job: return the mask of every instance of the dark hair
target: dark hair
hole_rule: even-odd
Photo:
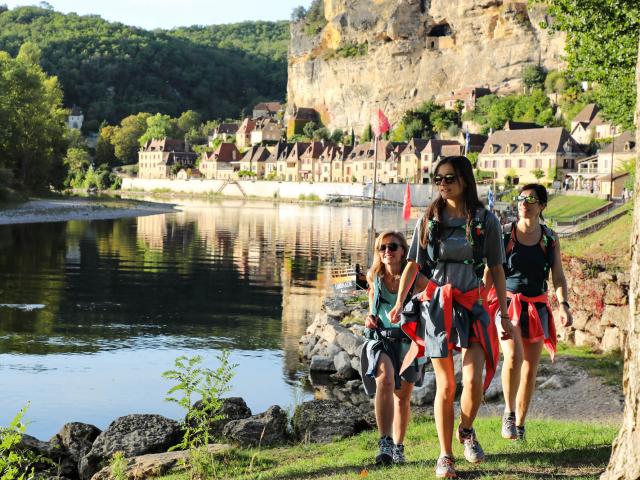
[[[466,156],[448,156],[440,159],[433,170],[434,176],[443,165],[450,164],[458,177],[458,181],[464,180],[465,185],[463,193],[464,202],[467,218],[467,230],[474,217],[477,209],[484,206],[480,200],[479,201],[472,164]],[[437,198],[430,204],[425,213],[422,220],[420,242],[422,247],[425,249],[428,243],[429,227],[429,221],[433,219],[440,221],[446,202],[439,193]]]
[[[543,185],[536,183],[531,183],[524,186],[520,188],[519,193],[522,194],[526,190],[534,190],[536,195],[541,205],[547,205],[548,201],[548,193],[546,189]],[[544,218],[541,211],[540,218],[544,221]]]

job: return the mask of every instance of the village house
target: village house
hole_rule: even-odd
[[[238,162],[241,156],[239,151],[235,144],[231,143],[221,143],[214,152],[205,152],[202,156],[200,162],[199,169],[206,179],[226,180],[233,179],[239,167],[235,167],[232,163]]]
[[[197,154],[191,151],[183,140],[164,138],[148,140],[139,151],[138,156],[138,178],[159,179],[171,178],[177,171],[175,169],[193,167],[197,158]]]
[[[277,174],[279,179],[285,181],[299,181],[300,179],[299,173],[300,157],[310,145],[308,142],[295,142],[292,146],[288,155],[283,158],[278,158],[277,163]]]
[[[299,180],[306,181],[312,181],[318,177],[320,173],[320,157],[325,148],[325,141],[312,141],[305,151],[299,156],[299,166],[298,170],[299,176]]]
[[[445,108],[449,110],[455,110],[459,104],[462,106],[462,113],[474,110],[478,99],[492,93],[488,87],[466,87],[456,92],[452,92],[449,98],[444,103]]]
[[[606,138],[611,138],[621,133],[612,123],[604,120],[601,112],[596,104],[587,104],[574,118],[571,123],[571,135],[580,145],[587,145],[593,141]]]
[[[553,128],[539,128],[507,131],[503,130],[494,132],[489,138],[478,158],[478,169],[494,172],[498,181],[504,181],[507,176],[518,178],[520,183],[538,182],[535,173],[539,173],[541,182],[550,182],[558,178],[563,178],[565,173],[574,169],[577,159],[585,156],[577,143],[565,129],[561,127]]]
[[[239,128],[239,125],[235,123],[221,123],[218,127],[214,129],[212,133],[208,138],[208,142],[209,146],[212,146],[214,141],[218,139],[222,140],[222,142],[231,142],[235,141],[236,134]]]
[[[256,145],[266,143],[275,143],[281,140],[282,134],[282,129],[276,121],[270,118],[261,118],[255,121],[255,125],[250,135],[251,140],[250,141],[252,145]]]
[[[414,177],[407,177],[403,180],[415,183],[429,183],[436,163],[441,157],[450,156],[458,156],[463,154],[463,146],[458,142],[454,140],[450,140],[430,139],[427,144],[422,150],[420,154],[420,161],[419,170],[414,173]]]
[[[278,172],[278,161],[283,161],[286,165],[286,160],[293,146],[294,145],[282,140],[272,148],[271,153],[265,164],[265,178],[270,179],[279,179]]]
[[[603,148],[595,155],[578,161],[576,171],[567,173],[568,183],[568,188],[574,190],[582,190],[598,194],[602,196],[607,196],[611,194],[611,183],[613,179],[613,197],[619,197],[629,176],[629,167],[636,159],[636,146],[635,133],[627,131],[616,137],[614,141]]]
[[[351,177],[355,182],[364,183],[373,182],[374,172],[377,167],[377,180],[386,183],[390,183],[390,177],[397,181],[396,166],[397,162],[387,162],[392,159],[391,154],[394,148],[393,142],[378,140],[378,147],[376,150],[373,142],[366,142],[355,146],[347,158],[345,165],[345,178]],[[377,166],[373,163],[377,161]]]
[[[454,47],[455,45],[455,37],[450,25],[445,19],[433,25],[428,29],[426,37],[426,43],[427,49],[437,51]]]
[[[400,154],[400,158],[398,174],[399,181],[407,181],[413,183],[418,183],[420,177],[418,175],[421,157],[422,152],[429,142],[429,139],[424,139],[413,138],[409,142],[404,150]]]
[[[310,122],[314,122],[319,125],[320,123],[318,112],[314,108],[298,107],[294,107],[292,114],[287,119],[287,137],[290,138],[298,134],[302,134],[305,125]]]
[[[267,102],[259,103],[253,107],[253,111],[252,115],[253,119],[268,118],[273,119],[277,121],[278,113],[283,112],[283,107],[281,103],[273,101],[275,102]]]
[[[68,116],[67,125],[69,129],[75,129],[80,130],[82,127],[84,119],[83,113],[81,109],[75,105],[73,105]]]
[[[238,148],[243,148],[251,146],[251,134],[255,127],[256,123],[254,120],[247,118],[246,117],[236,132],[236,144]]]
[[[255,145],[245,152],[240,161],[239,166],[240,172],[252,172],[255,178],[259,179],[264,178],[266,169],[266,163],[271,154],[267,147]]]
[[[354,147],[346,145],[336,145],[332,143],[327,145],[320,158],[321,172],[318,181],[325,182],[351,182],[351,177],[345,179],[343,167],[346,159]]]

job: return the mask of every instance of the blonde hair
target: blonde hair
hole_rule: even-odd
[[[394,230],[386,230],[379,234],[375,241],[374,248],[374,255],[372,264],[369,270],[369,274],[373,277],[377,276],[381,277],[384,276],[384,265],[381,260],[379,254],[378,256],[380,246],[384,238],[390,236],[394,237],[399,245],[399,247],[403,249],[403,255],[401,269],[404,269],[407,261],[408,247],[407,241],[402,233]]]

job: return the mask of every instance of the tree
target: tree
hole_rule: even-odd
[[[139,139],[145,132],[147,128],[146,120],[151,114],[142,112],[135,115],[131,115],[123,119],[119,127],[115,128],[111,137],[111,141],[114,147],[114,152],[117,159],[123,164],[129,164],[136,163],[138,159],[137,154],[139,147]]]
[[[539,168],[532,170],[531,174],[532,173],[533,174],[539,184],[540,179],[544,177],[545,173],[542,169]]]
[[[193,129],[197,130],[200,126],[202,121],[202,117],[197,111],[189,110],[182,113],[176,122],[176,136],[182,138]]]
[[[529,92],[537,88],[541,88],[544,84],[546,75],[545,71],[541,66],[537,65],[533,65],[529,64],[524,66],[522,72],[522,80],[526,88]]]
[[[613,444],[611,458],[607,468],[600,480],[636,479],[640,477],[640,351],[637,347],[640,343],[640,304],[638,300],[640,296],[640,198],[637,194],[640,189],[640,175],[636,179],[635,189],[636,193],[633,217],[634,221],[631,243],[632,257],[630,275],[631,280],[629,292],[629,318],[624,333],[624,368],[623,381],[625,397],[625,405],[622,427]],[[637,113],[640,113],[640,56],[638,56],[636,73],[637,93]],[[640,128],[636,132],[636,145],[640,138]],[[636,170],[640,162],[640,150],[636,162]]]
[[[548,13],[554,19],[552,25],[543,25],[554,31],[564,31],[567,39],[565,51],[568,64],[568,73],[578,80],[592,82],[594,86],[594,95],[606,118],[630,130],[633,125],[633,114],[636,100],[634,76],[638,47],[637,35],[640,30],[640,4],[635,0],[550,0],[545,2],[549,7]]]
[[[95,157],[97,165],[106,164],[113,166],[121,163],[116,160],[115,151],[112,141],[113,136],[115,131],[115,127],[104,124],[100,127],[96,148]]]
[[[138,142],[141,147],[148,141],[154,139],[161,139],[171,135],[172,131],[172,120],[170,116],[157,113],[156,115],[148,117],[146,120],[147,128],[144,134],[139,138]]]
[[[360,139],[362,143],[371,141],[373,138],[373,133],[372,128],[370,124],[367,124],[367,125],[364,130]]]
[[[318,126],[315,122],[311,121],[307,123],[306,123],[303,128],[303,133],[307,138],[312,139],[315,131],[318,129]]]
[[[306,9],[302,6],[298,6],[293,9],[291,16],[291,20],[294,22],[298,22],[304,19],[306,15]]]

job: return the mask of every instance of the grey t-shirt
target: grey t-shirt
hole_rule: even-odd
[[[467,291],[477,287],[477,277],[472,264],[456,263],[449,263],[445,260],[452,260],[458,262],[466,260],[473,260],[473,249],[466,237],[466,219],[453,218],[443,212],[441,224],[441,236],[439,261],[433,273],[432,280],[439,285],[450,284],[463,291]],[[485,225],[484,257],[487,265],[491,267],[505,263],[505,254],[500,224],[495,215],[487,211]],[[425,265],[428,259],[427,249],[420,246],[421,218],[416,225],[407,258],[421,265]],[[483,218],[484,213],[480,212],[479,219]]]

